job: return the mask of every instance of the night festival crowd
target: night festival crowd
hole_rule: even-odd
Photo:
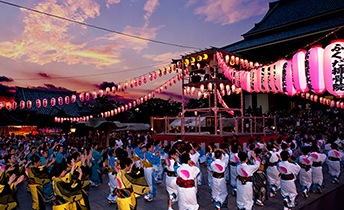
[[[136,197],[141,196],[148,202],[152,202],[156,194],[156,185],[164,181],[166,186],[166,200],[169,204],[168,210],[172,210],[172,204],[177,203],[180,210],[194,210],[199,209],[197,193],[200,185],[208,185],[215,209],[227,208],[228,196],[236,196],[236,204],[239,209],[251,210],[254,205],[263,206],[268,197],[275,197],[279,192],[282,196],[281,205],[285,209],[291,209],[297,204],[296,197],[298,195],[295,182],[299,182],[302,189],[302,198],[307,199],[310,193],[321,194],[324,186],[323,173],[330,173],[332,184],[338,184],[342,166],[344,137],[343,128],[343,113],[335,108],[320,110],[311,109],[306,106],[287,111],[271,111],[270,115],[277,115],[279,134],[265,141],[259,136],[249,139],[247,143],[242,145],[238,136],[226,138],[219,144],[211,143],[204,148],[197,142],[190,143],[184,142],[178,136],[173,145],[162,145],[161,141],[153,139],[149,132],[132,132],[114,133],[110,136],[109,147],[99,147],[100,141],[88,141],[87,137],[77,138],[68,135],[50,136],[29,136],[2,135],[0,143],[0,209],[15,209],[19,206],[17,188],[19,184],[24,185],[31,194],[33,202],[32,209],[45,209],[45,202],[53,202],[53,209],[90,209],[88,191],[102,183],[101,173],[107,173],[109,178],[109,187],[108,202],[117,204],[119,210],[129,210],[137,208]],[[206,167],[206,174],[202,174],[201,167]],[[227,183],[231,189],[227,191]],[[204,177],[209,181],[205,183]]]

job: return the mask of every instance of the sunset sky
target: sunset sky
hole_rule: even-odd
[[[0,100],[9,100],[15,91],[14,86],[29,87],[44,87],[50,89],[66,89],[76,91],[89,91],[96,90],[102,82],[122,82],[140,75],[156,70],[169,64],[172,58],[177,59],[183,54],[195,51],[190,49],[164,45],[136,39],[76,24],[0,3]],[[8,2],[112,30],[156,40],[203,49],[210,46],[221,47],[242,39],[241,35],[253,27],[254,23],[259,22],[268,9],[268,0],[131,0],[3,0]],[[130,89],[124,93],[120,93],[119,97],[134,99],[154,89],[173,76],[167,75],[159,79],[134,89]],[[165,92],[165,97],[171,96],[180,101],[181,84],[177,83],[174,87]]]

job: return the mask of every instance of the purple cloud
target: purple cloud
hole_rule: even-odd
[[[97,88],[104,90],[108,87],[112,88],[113,86],[117,87],[117,85],[113,82],[107,82],[106,81],[102,82],[100,85],[96,85]]]
[[[15,81],[13,79],[5,76],[0,76],[0,82],[10,82]]]
[[[45,73],[39,72],[41,73],[38,73],[39,76],[49,79],[51,79],[51,77]]]

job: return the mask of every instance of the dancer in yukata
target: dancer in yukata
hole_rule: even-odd
[[[178,153],[176,149],[171,149],[169,152],[166,162],[167,162],[165,167],[166,177],[166,191],[168,192],[169,202],[169,206],[168,210],[173,210],[172,208],[172,204],[178,201],[177,182],[176,183],[177,179],[176,170],[180,165],[178,163]]]
[[[237,189],[237,196],[236,200],[238,209],[241,210],[251,210],[254,204],[253,197],[253,187],[252,178],[253,174],[257,171],[260,165],[260,161],[257,160],[256,155],[252,150],[251,152],[251,156],[253,159],[254,164],[253,165],[249,165],[247,164],[248,160],[248,155],[244,152],[239,152],[238,156],[240,160],[240,164],[236,167],[238,176],[237,177],[236,183]]]
[[[199,168],[195,166],[192,166],[189,154],[185,153],[180,156],[180,159],[181,165],[177,170],[177,178],[178,200],[179,198],[178,204],[179,210],[197,210],[199,209],[199,205],[197,202],[197,198],[196,194],[197,190],[195,186],[195,182],[197,177],[200,172]]]
[[[214,202],[215,209],[219,209],[222,207],[227,207],[227,200],[228,194],[225,176],[224,175],[225,169],[228,165],[229,157],[222,149],[217,149],[214,153],[215,159],[211,164],[211,168],[213,179],[212,195],[212,199]]]
[[[266,146],[267,154],[267,167],[266,172],[269,189],[270,193],[270,197],[275,197],[276,195],[276,191],[280,189],[280,181],[279,172],[277,168],[278,161],[280,160],[280,152],[276,151],[275,151],[278,147],[273,144],[269,144]]]
[[[298,162],[301,168],[299,178],[300,184],[302,188],[303,197],[306,198],[308,198],[308,193],[312,184],[312,170],[311,166],[312,164],[312,160],[310,156],[308,156],[309,150],[310,152],[310,147],[306,146],[305,145],[302,149],[302,155],[297,158],[297,162]]]
[[[253,180],[254,178],[253,185],[253,189],[255,201],[256,204],[260,206],[264,206],[263,202],[266,200],[267,196],[266,196],[268,191],[267,184],[267,179],[265,171],[266,160],[266,156],[262,154],[262,149],[258,148],[254,148],[254,153],[256,154],[256,158],[260,160],[260,165],[258,169],[253,175]],[[251,157],[249,160],[250,164],[252,165],[255,163],[254,158]]]
[[[297,194],[298,194],[297,191],[295,183],[296,178],[301,168],[297,163],[290,159],[290,155],[289,155],[288,151],[282,151],[280,155],[281,155],[281,157],[282,161],[278,163],[278,169],[281,175],[281,194],[283,198],[283,200],[284,210],[289,210],[290,208],[295,207],[295,202]]]
[[[321,153],[319,153],[319,148],[318,146],[314,144],[312,147],[312,154],[311,152],[310,157],[312,160],[312,167],[311,165],[312,173],[312,189],[313,193],[320,193],[322,192],[321,188],[323,184],[323,169],[322,165],[325,161],[327,157],[325,154]]]
[[[338,180],[341,170],[340,165],[340,161],[341,161],[343,157],[343,153],[339,151],[338,152],[338,148],[337,144],[333,143],[332,142],[331,147],[332,148],[328,153],[328,157],[326,162],[328,166],[328,171],[331,176],[332,183],[339,183],[339,180]]]
[[[236,145],[232,145],[231,149],[230,158],[230,178],[231,194],[235,196],[237,191],[236,186],[237,170],[236,170],[238,162],[239,162],[238,153],[238,146]]]
[[[150,190],[144,197],[145,201],[149,202],[153,201],[153,199],[156,195],[156,182],[154,176],[154,170],[153,166],[156,165],[160,164],[160,150],[156,153],[153,152],[154,146],[152,143],[147,143],[146,148],[147,146],[147,150],[144,155],[144,159],[143,163],[144,169],[144,175],[148,184],[150,188]]]

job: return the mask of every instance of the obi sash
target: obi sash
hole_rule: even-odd
[[[180,177],[178,177],[177,180],[177,184],[179,187],[186,188],[191,188],[195,186],[195,184],[194,180],[185,180]]]
[[[248,182],[252,182],[252,176],[248,177],[243,177],[238,175],[236,179],[240,181],[242,181],[240,182],[244,185]]]
[[[224,172],[220,173],[216,172],[212,172],[213,177],[216,178],[224,178]]]
[[[281,179],[284,180],[293,180],[295,176],[293,175],[295,174],[280,174]]]

